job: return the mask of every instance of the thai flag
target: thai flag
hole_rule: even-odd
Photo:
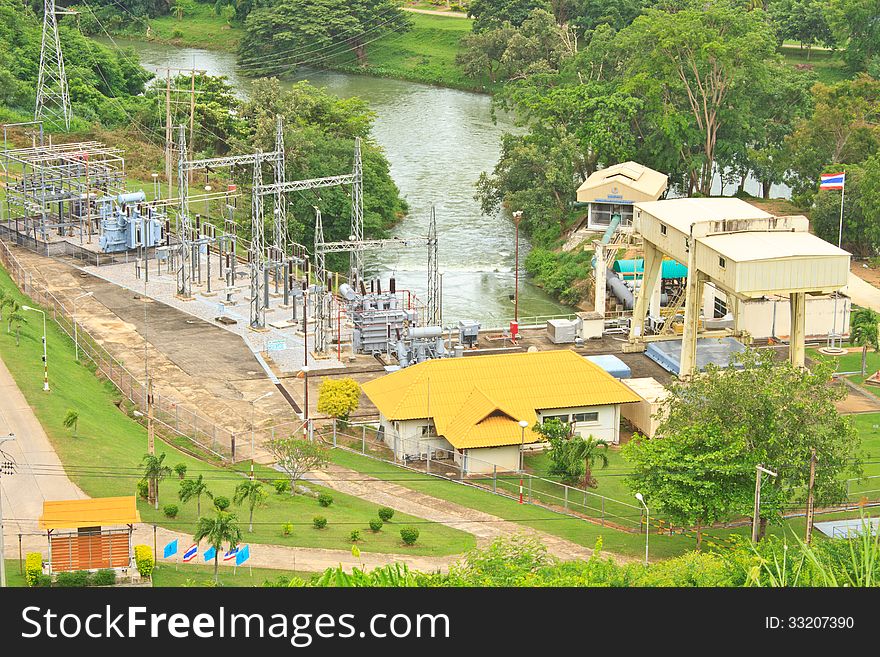
[[[223,556],[223,561],[230,561],[236,559],[238,552],[238,546],[225,552]]]
[[[198,552],[198,544],[194,544],[188,548],[184,553],[183,558],[183,562],[189,562],[193,560],[197,556]]]
[[[845,172],[837,173],[821,174],[820,179],[820,189],[831,190],[840,190],[844,189],[845,179]]]

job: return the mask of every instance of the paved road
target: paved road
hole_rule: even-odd
[[[846,293],[848,294],[854,303],[860,306],[870,308],[876,311],[880,312],[880,290],[869,283],[860,278],[854,273],[850,272]]]
[[[82,499],[88,497],[63,473],[63,466],[42,427],[21,393],[4,362],[0,359],[0,435],[15,434],[17,440],[4,443],[3,449],[15,459],[18,467],[16,475],[0,478],[4,517],[3,526],[8,558],[18,558],[19,534],[22,534],[22,552],[37,551],[47,555],[46,536],[37,528],[37,519],[41,514],[43,500]],[[426,572],[445,571],[458,557],[454,555],[445,557],[424,557],[394,554],[363,553],[356,559],[349,551],[268,545],[253,545],[249,564],[256,567],[318,571],[341,564],[349,570],[354,566],[372,568],[395,562],[406,563],[410,568]],[[156,529],[155,542],[160,552],[165,543],[178,537],[182,546],[191,544],[191,535],[160,528]],[[154,544],[153,526],[141,525],[135,530],[135,543]],[[34,469],[41,471],[52,470],[52,474],[35,474]]]

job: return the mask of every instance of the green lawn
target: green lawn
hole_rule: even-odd
[[[72,341],[50,322],[47,342],[51,393],[42,392],[41,327],[40,314],[28,312],[28,324],[21,330],[21,346],[16,348],[14,336],[0,329],[0,354],[47,433],[72,480],[92,497],[132,495],[140,475],[139,464],[146,450],[146,429],[115,406],[120,397],[113,386],[96,378],[90,370],[74,362]],[[321,508],[313,497],[270,494],[266,507],[256,510],[254,533],[244,532],[246,542],[348,550],[351,544],[349,538],[352,529],[361,529],[360,549],[369,552],[394,552],[425,555],[445,555],[463,552],[475,545],[474,535],[441,525],[426,524],[420,519],[398,513],[392,523],[376,534],[369,530],[368,521],[376,516],[377,505],[348,495],[309,484],[315,493],[329,492],[335,500],[329,508]],[[244,479],[240,473],[199,461],[159,441],[156,452],[167,454],[166,461],[169,465],[185,463],[189,476],[203,474],[212,492],[232,498],[234,487]],[[143,520],[184,532],[192,532],[197,520],[196,503],[180,504],[176,494],[180,482],[175,476],[160,485],[160,505],[173,502],[180,506],[179,516],[172,520],[141,501],[139,506]],[[419,524],[421,535],[416,546],[404,546],[398,528],[408,523]],[[68,409],[76,410],[80,417],[76,436],[62,426],[62,421]],[[19,293],[4,270],[0,268],[0,286],[13,292],[21,303],[31,303]],[[315,515],[326,516],[329,525],[323,530],[313,529],[312,520]],[[282,523],[293,523],[292,535],[282,536]],[[247,510],[241,508],[239,515],[246,531]],[[211,502],[203,499],[203,514]]]
[[[213,3],[204,4],[194,3],[179,20],[174,14],[150,19],[150,38],[159,41],[184,46],[218,50],[235,51],[243,32],[242,27],[229,24],[230,8],[225,9],[219,16],[214,12]],[[142,24],[137,24],[135,36],[142,38],[146,37],[146,27]]]
[[[787,62],[796,66],[808,67],[815,72],[819,81],[827,84],[831,84],[849,78],[850,74],[840,54],[836,52],[824,50],[812,50],[808,59],[806,50],[802,50],[796,45],[785,44],[780,50]]]
[[[435,15],[410,14],[414,29],[401,34],[389,34],[370,44],[367,53],[367,65],[361,66],[357,63],[353,53],[348,53],[326,63],[329,67],[350,71],[388,77],[400,78],[464,89],[486,90],[488,79],[476,82],[465,76],[455,60],[459,50],[459,40],[471,31],[471,21]]]
[[[214,586],[213,565],[209,564],[177,564],[162,563],[157,565],[152,574],[153,583],[154,587]],[[221,586],[228,587],[260,587],[267,580],[276,580],[280,577],[297,577],[307,581],[314,577],[317,573],[310,572],[257,568],[249,569],[246,565],[239,567],[235,570],[231,567],[221,565],[219,569],[219,581]]]

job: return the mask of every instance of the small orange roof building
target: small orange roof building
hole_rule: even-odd
[[[378,408],[386,442],[395,443],[395,452],[405,458],[425,454],[427,449],[450,449],[461,455],[472,449],[472,461],[483,460],[494,465],[508,467],[511,463],[510,453],[497,463],[498,448],[514,446],[517,461],[520,445],[541,442],[541,435],[531,430],[534,425],[552,417],[574,424],[577,433],[616,443],[619,436],[619,405],[639,401],[635,393],[601,368],[571,350],[552,350],[543,352],[464,357],[428,360],[363,384],[363,391]],[[528,424],[524,432],[520,425],[522,421]]]

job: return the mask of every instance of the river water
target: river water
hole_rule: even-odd
[[[404,81],[320,71],[307,71],[297,76],[342,97],[361,96],[377,114],[372,136],[385,149],[393,177],[410,206],[410,214],[393,229],[395,237],[426,235],[431,205],[436,208],[440,270],[443,275],[443,316],[446,326],[461,319],[475,319],[487,326],[503,326],[513,315],[515,245],[513,224],[505,215],[482,216],[473,185],[482,171],[490,171],[499,159],[501,134],[514,127],[501,116],[494,124],[490,117],[491,101],[489,96]],[[165,66],[202,69],[211,75],[224,75],[245,96],[251,81],[237,74],[234,54],[116,39],[117,45],[134,47],[144,67],[153,71]],[[404,250],[367,254],[367,273],[373,275],[396,276],[399,288],[411,289],[424,300],[427,286],[427,252],[422,246]],[[529,317],[569,313],[573,310],[559,303],[522,276],[522,264],[530,246],[527,239],[520,237],[520,321],[528,321]]]

